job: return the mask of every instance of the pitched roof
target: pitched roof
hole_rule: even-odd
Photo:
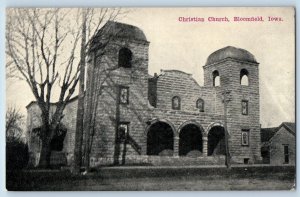
[[[99,40],[103,39],[107,39],[107,36],[115,37],[120,38],[127,38],[127,39],[143,41],[148,42],[146,37],[142,30],[139,28],[135,26],[127,24],[114,21],[107,21],[105,25],[100,29],[98,31],[95,36],[94,36],[90,39],[92,39],[91,45],[97,45],[97,42],[102,42]]]
[[[296,124],[292,122],[284,122],[280,125],[282,126],[286,126],[284,127],[289,130],[291,132],[295,134],[296,132]]]
[[[278,129],[278,127],[274,127],[272,128],[261,128],[261,142],[266,142],[270,140],[274,135],[277,131]]]
[[[271,139],[281,127],[285,127],[289,132],[291,132],[294,136],[296,131],[296,127],[295,123],[291,122],[283,122],[282,124],[277,127],[267,128],[261,128],[261,142],[267,142],[271,140]]]

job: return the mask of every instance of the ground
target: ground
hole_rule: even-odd
[[[233,167],[229,170],[222,166],[214,167],[144,167],[106,167],[99,169],[95,172],[84,175],[76,176],[72,175],[68,170],[27,170],[11,172],[7,172],[7,189],[13,191],[36,190],[34,191],[71,190],[75,191],[88,190],[102,190],[100,191],[123,190],[131,191],[138,190],[143,190],[147,191],[152,190],[171,190],[175,191],[182,190],[269,190],[290,190],[295,189],[295,168],[290,166],[280,167],[263,167],[257,166],[251,167],[247,166]]]

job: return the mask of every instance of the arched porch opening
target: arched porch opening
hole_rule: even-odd
[[[224,127],[220,126],[214,126],[209,130],[208,134],[208,138],[207,151],[208,156],[223,155],[227,154],[226,153],[225,136],[225,131]]]
[[[164,122],[157,122],[153,124],[152,124],[148,130],[147,137],[147,155],[172,156],[173,156],[174,148],[174,132],[171,126],[168,124]]]
[[[179,139],[179,156],[186,156],[195,157],[202,156],[203,147],[202,138],[202,134],[201,130],[197,125],[193,124],[187,124],[180,130]]]

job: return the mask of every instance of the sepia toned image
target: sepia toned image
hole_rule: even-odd
[[[295,190],[296,170],[295,80],[295,9],[291,7],[251,7],[199,8],[7,8],[6,15],[6,189],[12,191],[145,191],[266,190]]]

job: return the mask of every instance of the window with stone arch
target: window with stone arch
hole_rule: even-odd
[[[219,72],[216,70],[212,73],[213,77],[213,86],[215,87],[220,86],[220,79]]]
[[[198,108],[200,112],[204,112],[204,100],[200,98],[196,101],[196,108]]]
[[[175,95],[172,99],[172,109],[175,110],[180,110],[181,108],[181,101],[180,97],[176,96]]]
[[[246,69],[242,69],[240,72],[240,84],[244,86],[249,86],[249,81],[248,77],[249,73]]]
[[[118,65],[119,67],[130,68],[132,67],[132,54],[131,50],[130,50],[127,48],[122,48],[119,50],[119,54]]]

